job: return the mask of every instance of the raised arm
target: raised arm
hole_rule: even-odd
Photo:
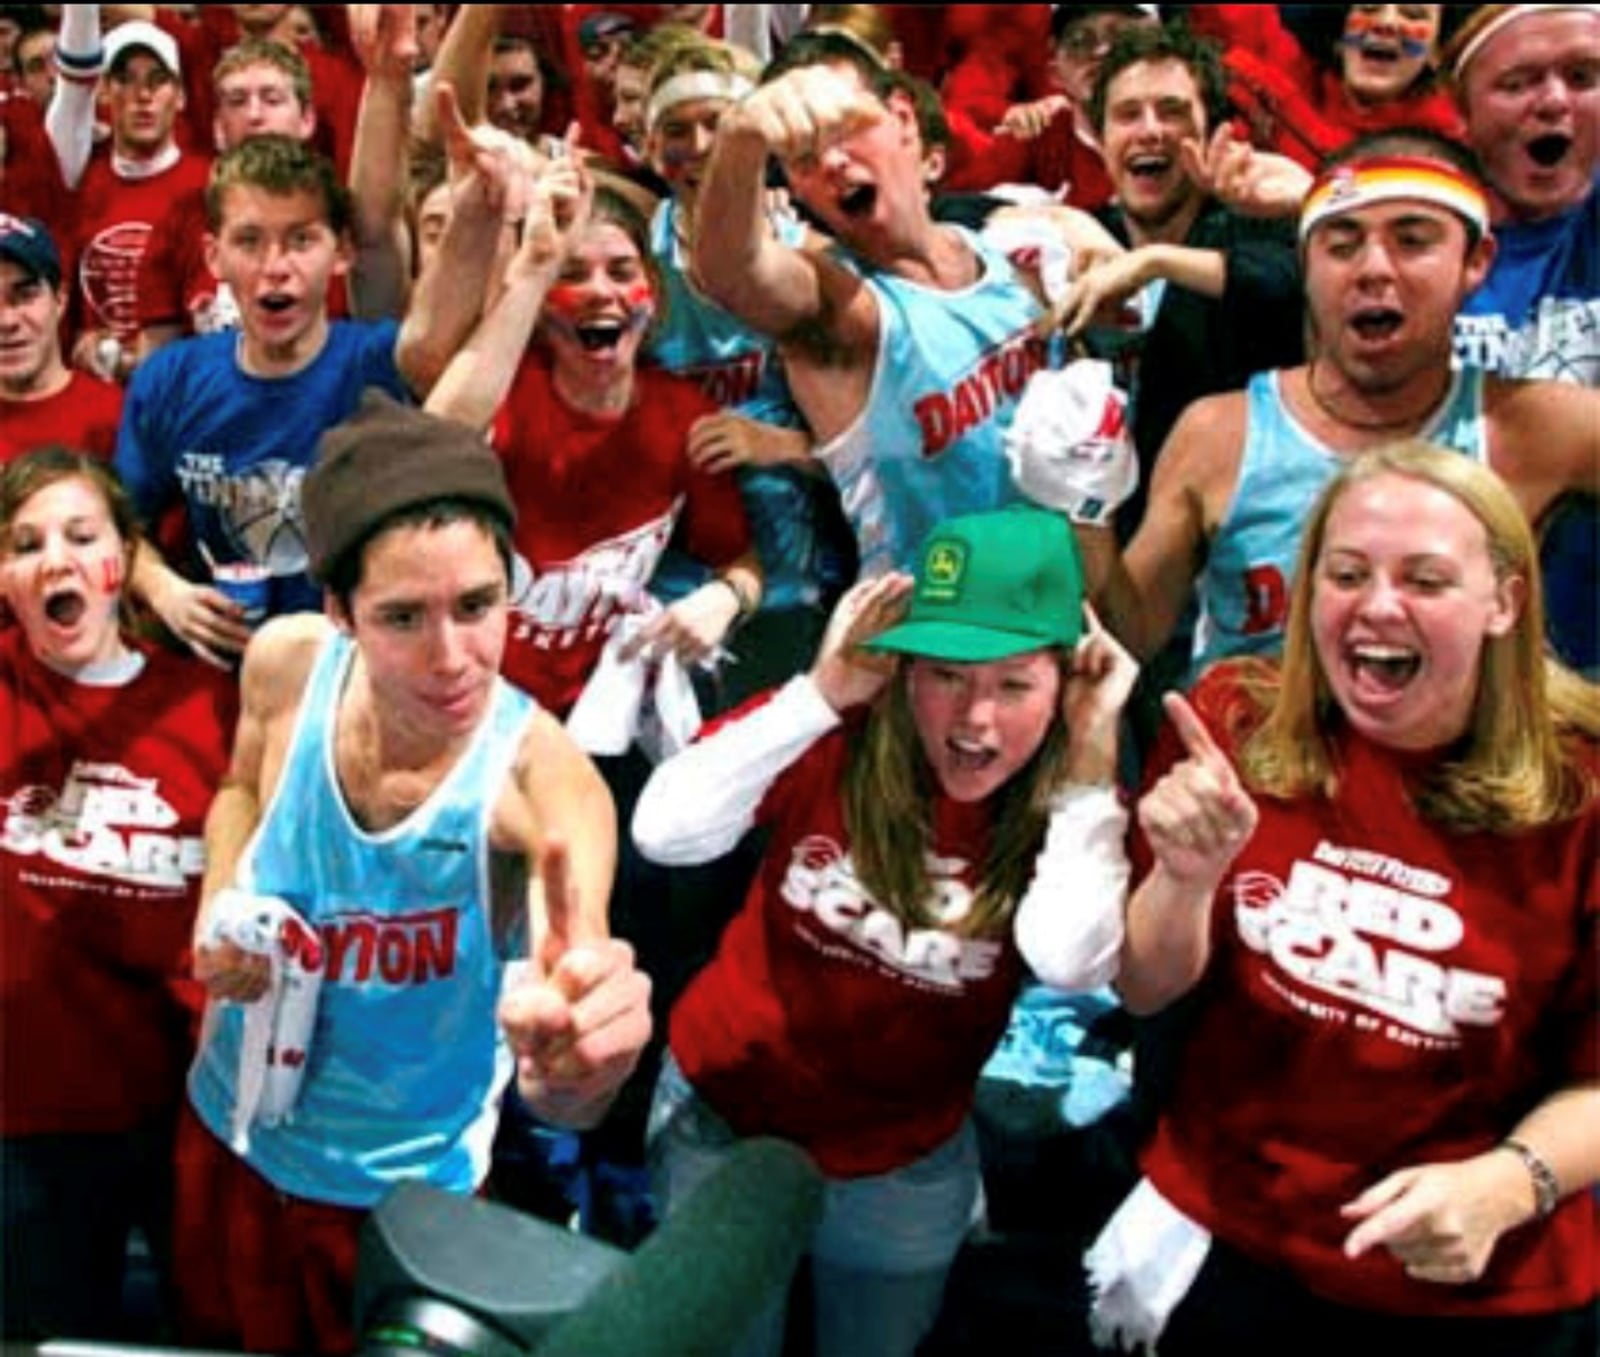
[[[510,146],[487,139],[480,144],[464,122],[450,86],[440,85],[434,91],[451,159],[452,205],[450,221],[432,262],[420,278],[397,342],[396,361],[412,392],[425,397],[471,333],[481,315],[506,225],[521,220],[525,209],[526,169]]]
[[[615,810],[599,772],[554,718],[540,710],[529,723],[510,782],[496,804],[493,835],[496,846],[524,852],[529,866],[528,916],[530,951],[527,973],[508,985],[500,1006],[500,1020],[517,1061],[518,1090],[537,1115],[563,1125],[588,1128],[602,1119],[635,1064],[651,1030],[648,978],[636,969],[631,946],[610,936],[607,913],[616,860]]]
[[[825,66],[797,69],[758,89],[721,118],[701,192],[692,260],[694,278],[708,295],[755,330],[779,338],[823,319],[826,307],[821,258],[781,242],[772,232],[767,217],[766,167],[769,155],[791,160],[820,154],[829,143],[882,117],[882,109],[850,82]]]
[[[1121,551],[1110,528],[1076,527],[1097,608],[1110,630],[1142,661],[1152,656],[1165,644],[1189,600],[1205,558],[1208,536],[1205,494],[1214,493],[1225,503],[1227,495],[1218,485],[1234,483],[1245,415],[1243,397],[1233,394],[1196,401],[1179,418],[1155,462],[1145,514],[1131,542]]]
[[[470,4],[456,7],[430,72],[429,91],[441,84],[449,84],[456,91],[462,116],[469,126],[485,121],[488,79],[494,42],[501,29],[501,6],[496,4]],[[446,128],[436,113],[436,107],[430,99],[424,101],[416,119],[415,132],[419,140],[437,146],[445,142]]]
[[[593,195],[592,177],[578,156],[549,163],[530,189],[521,245],[507,267],[503,289],[462,349],[456,354],[428,397],[426,410],[486,430],[512,384],[549,289],[558,276],[569,245],[587,222]]]
[[[63,182],[70,190],[78,187],[93,150],[94,103],[103,62],[101,6],[92,5],[63,5],[55,53],[58,76],[45,116],[45,127],[61,170]]]
[[[350,173],[355,257],[350,279],[355,314],[365,318],[403,317],[410,291],[410,246],[404,211],[416,41],[414,6],[398,4],[359,4],[350,6],[351,41],[367,75],[356,123]]]
[[[1153,1013],[1185,994],[1199,980],[1209,962],[1212,900],[1230,866],[1253,832],[1259,814],[1232,765],[1184,696],[1169,692],[1163,702],[1187,755],[1160,779],[1140,801],[1137,815],[1156,862],[1129,900],[1117,987],[1127,1007],[1135,1013]]]
[[[1033,878],[1017,909],[1013,924],[1017,945],[1035,975],[1046,984],[1065,989],[1093,989],[1112,981],[1119,965],[1129,873],[1125,844],[1127,818],[1116,789],[1118,734],[1122,713],[1138,675],[1138,665],[1087,609],[1088,632],[1074,653],[1071,670],[1062,684],[1062,713],[1068,736],[1066,783],[1054,802],[1044,844],[1036,860]]]

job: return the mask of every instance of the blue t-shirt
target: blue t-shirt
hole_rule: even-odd
[[[1575,209],[1547,220],[1530,223],[1507,222],[1494,226],[1497,254],[1487,281],[1466,300],[1455,323],[1455,348],[1458,361],[1507,377],[1556,379],[1600,388],[1600,190],[1599,186]]]
[[[402,401],[411,397],[394,359],[399,328],[395,322],[335,321],[321,352],[307,367],[287,377],[259,378],[244,371],[237,360],[238,333],[224,332],[176,342],[158,350],[138,368],[128,390],[114,463],[145,523],[153,525],[180,497],[187,507],[190,536],[219,563],[251,562],[268,567],[273,576],[271,613],[321,609],[321,590],[309,580],[300,493],[304,473],[314,462],[320,435],[355,412],[364,388],[376,385]]]
[[[1458,359],[1508,377],[1554,379],[1600,389],[1600,183],[1598,179],[1584,202],[1572,210],[1541,222],[1496,225],[1497,254],[1488,279],[1467,301],[1456,321],[1455,346]],[[1600,519],[1593,497],[1565,498],[1542,524],[1541,556],[1545,573],[1548,636],[1563,659],[1592,677],[1600,674],[1600,611],[1595,604],[1595,579],[1600,567]]]

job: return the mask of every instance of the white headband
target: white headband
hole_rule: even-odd
[[[1505,11],[1486,22],[1480,30],[1467,41],[1455,56],[1452,69],[1457,76],[1463,73],[1471,60],[1494,35],[1515,21],[1532,15],[1568,11],[1600,14],[1600,4],[1524,4],[1506,6]]]
[[[740,100],[755,88],[748,79],[735,73],[708,71],[688,71],[672,77],[651,95],[647,108],[646,126],[651,129],[667,109],[681,103],[705,99]]]

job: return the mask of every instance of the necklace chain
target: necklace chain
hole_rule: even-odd
[[[1417,414],[1394,419],[1367,421],[1352,418],[1336,410],[1318,390],[1316,380],[1317,362],[1313,359],[1307,363],[1305,386],[1312,401],[1321,413],[1339,425],[1363,432],[1384,432],[1402,429],[1414,430],[1421,427],[1428,417],[1438,409],[1444,398],[1444,393],[1432,399],[1426,408]]]

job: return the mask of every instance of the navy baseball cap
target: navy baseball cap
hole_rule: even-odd
[[[0,213],[0,258],[11,260],[31,276],[45,279],[53,289],[60,286],[62,274],[60,255],[50,232],[42,221]]]

